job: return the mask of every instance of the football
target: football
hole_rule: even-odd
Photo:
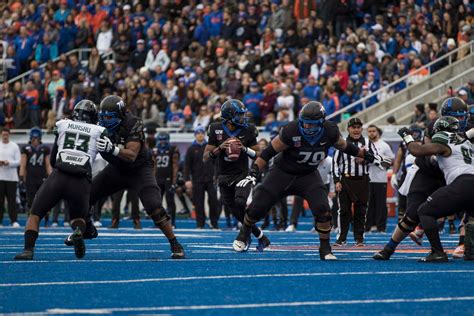
[[[231,140],[230,145],[226,150],[227,157],[231,160],[234,161],[238,160],[241,153],[241,150],[238,141],[232,141]]]

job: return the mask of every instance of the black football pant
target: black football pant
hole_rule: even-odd
[[[365,230],[369,231],[372,226],[376,226],[378,231],[385,232],[386,228],[387,220],[387,198],[386,193],[387,187],[387,183],[369,183],[369,198],[366,223]]]
[[[41,219],[56,205],[62,200],[67,203],[70,219],[85,218],[89,208],[89,199],[91,187],[91,182],[86,176],[72,175],[61,171],[57,169],[53,169],[53,171],[50,175],[44,182],[38,191],[32,205],[31,209],[33,215],[37,215]]]
[[[161,192],[161,204],[163,200],[163,197],[165,197],[167,206],[168,213],[170,214],[172,222],[172,225],[175,226],[176,210],[175,196],[175,192],[174,191],[170,191],[171,186],[171,182],[169,181],[165,181],[157,179],[157,183],[159,188]]]
[[[450,184],[440,188],[430,195],[426,201],[419,207],[418,212],[421,224],[431,244],[432,250],[442,252],[443,248],[440,240],[437,219],[452,215],[465,209],[468,217],[474,215],[474,175],[466,174],[458,177]]]
[[[0,181],[0,225],[3,221],[3,215],[5,210],[4,205],[5,198],[6,198],[8,207],[8,212],[10,219],[11,223],[15,222],[17,221],[16,198],[17,182],[11,181]]]
[[[358,242],[363,242],[364,236],[367,207],[367,203],[369,192],[369,180],[368,176],[362,176],[357,178],[353,177],[352,178],[344,177],[341,179],[342,189],[339,193],[339,202],[340,206],[339,211],[339,225],[340,233],[339,231],[338,241],[344,242],[347,240],[347,236],[351,222],[353,223],[354,240]]]
[[[128,207],[128,200],[130,200],[131,206],[131,218],[134,219],[138,219],[140,218],[139,213],[139,198],[137,193],[133,190],[128,190],[127,193],[127,200],[126,204]],[[120,208],[122,199],[125,192],[125,190],[122,190],[117,192],[112,195],[112,219],[120,220]]]
[[[251,204],[247,210],[247,214],[251,220],[257,222],[264,218],[273,206],[283,197],[290,195],[297,195],[308,201],[311,210],[316,222],[324,223],[331,220],[330,209],[327,197],[328,193],[327,189],[322,180],[318,171],[303,175],[298,175],[290,174],[282,170],[278,166],[274,166],[268,173],[264,179],[262,184],[257,188]]]
[[[208,196],[209,216],[211,224],[214,228],[218,228],[218,223],[219,215],[217,193],[216,188],[213,181],[208,182],[193,182],[192,195],[196,213],[196,224],[199,229],[205,226],[205,192],[207,192]]]

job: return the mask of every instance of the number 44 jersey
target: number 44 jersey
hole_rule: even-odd
[[[320,163],[327,155],[328,149],[336,143],[340,136],[339,130],[336,124],[332,122],[326,121],[323,126],[323,130],[319,136],[312,138],[308,137],[302,133],[299,127],[299,122],[296,120],[291,122],[280,130],[279,136],[281,141],[289,147],[275,157],[275,165],[287,173],[300,175],[310,173],[315,171]]]
[[[432,138],[431,142],[446,145],[451,149],[451,155],[445,157],[441,155],[437,155],[438,163],[440,168],[444,174],[446,182],[448,185],[454,181],[458,176],[466,174],[474,174],[474,163],[473,165],[474,148],[473,144],[466,138],[458,134],[443,131],[435,134]]]
[[[57,138],[56,144],[58,149],[55,168],[67,173],[91,176],[91,167],[97,155],[96,144],[96,140],[107,135],[106,129],[103,127],[83,122],[66,119],[56,122],[55,131]]]

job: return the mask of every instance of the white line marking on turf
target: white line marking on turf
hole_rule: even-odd
[[[154,237],[165,238],[161,232],[157,231],[156,233],[118,233],[100,232],[98,237]],[[198,234],[174,234],[178,237],[191,238],[221,238],[221,236],[212,235]],[[60,236],[65,237],[68,233],[58,232],[41,232],[39,236]],[[3,235],[11,235],[9,236],[19,235],[23,236],[25,232],[8,232]]]
[[[91,284],[95,285],[102,284],[116,284],[141,283],[175,281],[206,280],[231,279],[262,278],[314,277],[323,276],[341,276],[364,275],[378,275],[421,274],[444,273],[472,273],[473,270],[414,270],[410,271],[376,271],[348,272],[329,272],[307,273],[280,274],[232,275],[222,275],[200,276],[179,277],[159,278],[138,279],[120,280],[99,280],[79,281],[57,282],[18,283],[4,283],[0,284],[0,287],[22,287],[39,286],[62,285],[76,285]]]
[[[65,309],[59,308],[53,309],[49,309],[45,312],[56,314],[62,314],[66,313],[70,314],[75,313],[96,313],[107,314],[115,312],[156,311],[190,310],[203,310],[226,309],[241,309],[258,308],[281,307],[300,307],[304,306],[339,305],[381,304],[402,303],[428,303],[454,301],[474,301],[474,296],[467,296],[463,297],[442,297],[420,298],[407,299],[403,298],[389,299],[355,300],[341,300],[319,301],[282,302],[268,303],[240,304],[212,305],[171,306],[149,307],[108,308],[80,309]]]

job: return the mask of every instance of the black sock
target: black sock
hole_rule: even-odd
[[[179,242],[177,241],[176,237],[172,237],[174,238],[169,239],[169,243],[171,244],[175,244]]]
[[[25,243],[24,250],[26,250],[33,251],[36,241],[38,237],[38,232],[33,230],[28,230],[24,232]]]
[[[320,248],[330,248],[330,239],[328,238],[329,239],[324,239],[320,238]]]
[[[439,235],[439,230],[435,228],[433,229],[434,228],[426,229],[425,227],[425,233],[428,238],[431,245],[432,250],[436,252],[444,252],[443,247],[442,247]]]
[[[465,240],[465,236],[461,236],[460,234],[459,238],[458,247],[460,245],[464,245]]]
[[[399,243],[399,242],[394,241],[391,237],[390,242],[386,244],[386,247],[392,250],[395,250],[397,247]]]
[[[251,228],[253,235],[258,239],[262,238],[263,237],[263,233],[260,229],[260,228],[255,225],[254,224]],[[248,226],[247,227],[244,223],[243,226],[247,228]]]

